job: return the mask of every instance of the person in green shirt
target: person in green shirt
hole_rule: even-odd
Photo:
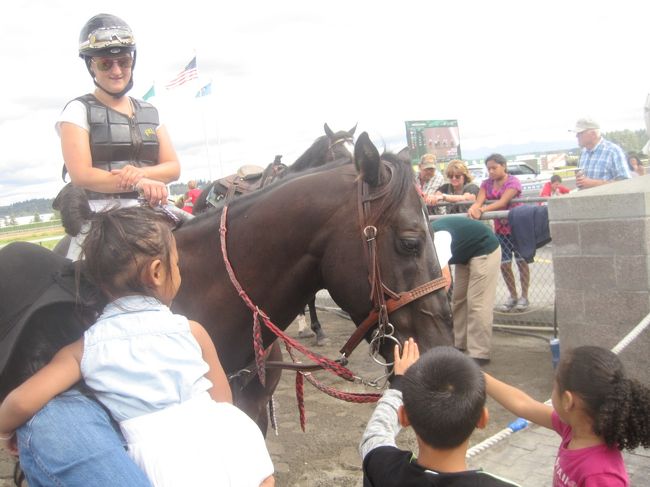
[[[459,216],[450,216],[430,222],[442,269],[449,264],[455,265],[452,305],[455,347],[464,351],[480,365],[489,364],[494,301],[501,260],[501,251],[499,243],[491,228],[482,222]],[[450,240],[450,258],[445,257],[446,252],[442,249],[438,250],[438,243]]]

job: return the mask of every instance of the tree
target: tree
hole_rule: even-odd
[[[633,131],[626,129],[626,130],[603,133],[603,137],[613,142],[621,147],[624,152],[640,152],[641,150],[648,140],[648,133],[643,129]]]
[[[9,218],[9,225],[14,226],[18,224],[16,220],[14,215],[12,213]]]
[[[37,211],[34,215],[32,222],[33,223],[38,223],[42,222],[42,220],[40,215]]]

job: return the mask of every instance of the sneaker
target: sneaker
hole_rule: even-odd
[[[517,300],[517,302],[515,306],[515,311],[525,311],[529,306],[529,302],[527,298],[522,297]]]
[[[512,310],[517,304],[518,303],[517,299],[513,298],[514,297],[509,297],[507,301],[501,305],[497,307],[497,311],[504,312],[508,312]]]

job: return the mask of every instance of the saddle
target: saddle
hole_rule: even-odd
[[[225,189],[225,194],[224,199],[227,204],[233,197],[252,192],[260,188],[264,169],[255,165],[244,165],[238,169],[237,173],[219,179],[216,183]]]
[[[13,242],[0,250],[0,375],[4,371],[23,332],[27,329],[31,319],[39,310],[57,303],[66,303],[73,307],[100,310],[103,304],[98,298],[98,291],[83,279],[77,284],[75,263],[38,245],[25,242]],[[57,326],[59,320],[52,315],[49,326]]]

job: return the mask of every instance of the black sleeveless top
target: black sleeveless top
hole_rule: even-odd
[[[92,93],[75,98],[86,106],[89,129],[90,146],[93,167],[109,171],[129,165],[140,167],[152,166],[158,164],[159,144],[156,132],[159,122],[159,118],[157,110],[154,106],[146,102],[130,98],[133,108],[133,116],[129,117],[104,105]],[[87,190],[88,199],[103,199],[112,197],[123,198],[137,198],[138,193],[100,193]]]

